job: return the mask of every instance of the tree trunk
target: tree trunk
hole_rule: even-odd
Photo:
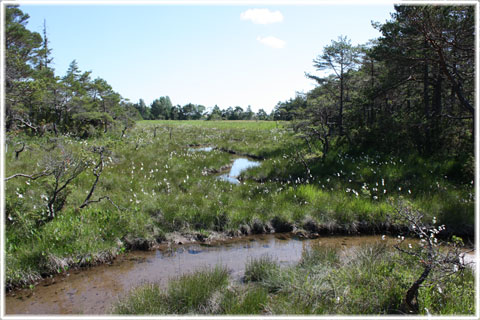
[[[339,118],[338,123],[339,121],[339,135],[342,136],[343,134],[343,105],[344,85],[344,81],[343,68],[343,64],[341,65],[340,78],[340,101]]]
[[[407,292],[405,298],[405,304],[407,308],[407,312],[416,314],[419,312],[419,308],[417,298],[418,294],[418,290],[420,286],[425,280],[428,276],[431,270],[431,266],[427,265],[426,265],[423,272],[419,278],[414,282]]]
[[[424,114],[426,121],[426,125],[424,129],[425,141],[425,152],[429,153],[431,144],[430,141],[430,112],[429,107],[430,103],[429,94],[429,73],[427,45],[427,41],[425,39],[423,52],[424,56],[424,60],[423,81],[423,92]]]

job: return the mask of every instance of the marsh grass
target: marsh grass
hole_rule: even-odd
[[[147,284],[132,291],[129,297],[117,303],[114,309],[114,313],[125,314],[193,314],[205,313],[210,310],[209,301],[216,291],[225,289],[228,283],[228,273],[226,269],[220,267],[216,267],[210,270],[202,270],[192,274],[183,275],[176,279],[170,281],[166,291],[155,284]]]
[[[24,178],[11,179],[5,183],[6,280],[12,285],[25,283],[55,268],[45,268],[45,256],[69,262],[91,256],[91,260],[102,252],[119,253],[125,248],[147,248],[152,244],[165,238],[165,234],[171,232],[192,233],[208,231],[217,231],[232,234],[292,231],[296,226],[314,232],[357,232],[359,224],[365,226],[360,231],[380,230],[382,226],[394,223],[389,216],[392,209],[387,202],[388,197],[404,197],[425,212],[425,218],[430,220],[433,216],[456,232],[473,233],[474,209],[473,185],[460,175],[455,175],[456,161],[429,161],[413,155],[404,158],[377,154],[349,153],[334,149],[323,161],[315,154],[305,156],[312,172],[308,174],[296,155],[308,149],[283,123],[259,121],[141,121],[123,139],[110,135],[84,140],[67,137],[32,137],[21,135],[9,135],[7,140],[8,150],[5,155],[5,175],[41,172],[44,158],[60,154],[59,143],[79,157],[88,161],[88,167],[67,187],[65,206],[52,221],[47,222],[45,195],[51,181],[44,179],[29,181]],[[190,152],[191,145],[210,146],[265,158],[260,167],[252,168],[241,174],[242,184],[234,185],[217,179],[213,171],[232,163],[232,155],[217,149],[209,152]],[[92,163],[97,157],[89,150],[94,146],[105,146],[110,152],[93,198],[108,195],[121,211],[107,201],[92,204],[84,209],[78,209],[94,180]],[[27,148],[16,161],[13,146],[17,141],[25,141]],[[154,138],[154,126],[159,128]]]
[[[272,273],[277,271],[278,265],[276,261],[272,258],[268,256],[263,256],[257,259],[252,259],[248,261],[245,267],[245,273],[244,278],[245,282],[258,282],[263,280],[269,277]]]
[[[213,314],[242,314],[246,315],[267,314],[273,315],[312,314],[380,315],[393,314],[401,314],[403,299],[408,288],[423,270],[412,259],[402,256],[384,243],[378,243],[351,248],[345,251],[331,247],[313,246],[303,252],[301,261],[296,265],[282,267],[271,258],[266,256],[248,261],[245,268],[245,283],[232,282],[227,286],[226,274],[219,271],[218,267],[209,272],[203,271],[171,282],[167,290],[162,291],[151,285],[136,290],[115,308],[115,313],[126,314],[163,314],[168,313],[183,314],[191,312]],[[475,310],[474,270],[467,269],[445,281],[434,283],[422,288],[419,293],[420,314],[425,315],[429,313],[436,315],[473,314]],[[193,285],[201,286],[202,293],[197,292]],[[177,301],[181,301],[183,305],[177,305]],[[168,303],[172,306],[164,309]],[[134,304],[138,306],[126,308]]]
[[[229,315],[241,315],[260,314],[264,313],[264,309],[268,302],[268,292],[265,288],[257,286],[247,286],[243,287],[234,287],[224,292],[223,295],[218,313]]]
[[[119,314],[133,314],[137,315],[154,314],[170,314],[169,309],[166,302],[167,298],[161,287],[155,284],[147,284],[131,291],[128,299],[120,300],[115,306],[113,312]]]

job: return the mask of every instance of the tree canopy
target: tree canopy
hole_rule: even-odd
[[[294,120],[293,128],[313,146],[317,145],[325,153],[332,142],[345,143],[352,149],[365,150],[374,149],[378,152],[405,152],[413,150],[425,155],[445,155],[450,157],[473,158],[474,118],[475,23],[473,6],[405,6],[397,5],[391,19],[383,24],[375,23],[374,27],[382,33],[381,37],[364,45],[354,47],[346,37],[340,37],[324,48],[322,53],[313,60],[313,65],[320,71],[324,72],[321,77],[307,73],[307,77],[316,81],[317,87],[306,94],[303,103],[296,102],[300,97],[278,104],[275,110],[276,119]]]
[[[83,137],[105,133],[111,128],[120,127],[134,122],[126,120],[140,117],[133,110],[133,105],[125,100],[102,78],[91,79],[91,71],[82,72],[74,59],[63,77],[57,76],[51,66],[52,58],[46,31],[46,24],[44,24],[43,38],[39,33],[28,31],[27,26],[29,16],[21,11],[17,6],[7,6],[5,13],[6,65],[5,88],[5,122],[7,131],[23,130],[36,134],[42,134],[48,131],[58,134],[69,133]]]

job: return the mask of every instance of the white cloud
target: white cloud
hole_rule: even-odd
[[[284,48],[286,43],[286,42],[282,40],[272,36],[262,37],[258,36],[260,37],[257,37],[257,41],[261,42],[263,44],[270,47],[279,49],[280,48]]]
[[[247,11],[243,12],[242,12],[240,16],[242,20],[251,20],[253,23],[258,24],[267,24],[279,22],[283,21],[283,16],[281,12],[279,11],[271,11],[268,9],[248,9]]]

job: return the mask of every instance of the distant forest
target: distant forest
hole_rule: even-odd
[[[148,105],[141,99],[137,104],[124,99],[103,78],[92,79],[89,71],[81,71],[74,59],[63,77],[56,75],[52,66],[51,50],[45,26],[43,35],[26,29],[29,17],[16,6],[6,7],[6,26],[5,123],[7,132],[18,130],[40,135],[46,133],[75,135],[82,138],[106,133],[112,130],[124,132],[138,120],[144,119],[201,120],[289,120],[292,127],[309,145],[321,144],[326,154],[331,144],[345,144],[351,147],[368,148],[398,152],[413,149],[422,154],[441,154],[473,158],[475,62],[475,35],[474,6],[397,6],[386,23],[374,23],[373,27],[381,31],[381,37],[363,45],[353,46],[347,36],[341,36],[326,46],[313,61],[315,68],[329,76],[323,77],[312,74],[304,74],[318,84],[313,90],[277,104],[269,115],[262,108],[256,113],[249,107],[245,110],[238,106],[222,110],[216,105],[208,109],[204,106],[190,103],[184,106],[173,105],[168,96],[162,96]]]

